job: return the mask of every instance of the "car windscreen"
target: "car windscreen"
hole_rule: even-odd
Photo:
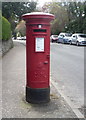
[[[84,35],[78,35],[81,37],[86,38],[86,37],[85,33]]]
[[[53,37],[57,38],[59,36],[55,35]]]
[[[65,36],[70,37],[72,36],[72,34],[66,33]]]

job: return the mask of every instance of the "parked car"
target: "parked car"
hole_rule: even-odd
[[[70,33],[60,33],[58,37],[58,41],[56,42],[61,43],[70,43],[70,37],[73,35]]]
[[[57,42],[58,40],[58,35],[51,35],[50,39],[52,43],[53,42]]]
[[[20,38],[23,40],[26,40],[26,36],[24,36]]]
[[[21,37],[17,37],[17,40],[21,40]]]
[[[74,44],[78,46],[79,45],[86,45],[86,34],[78,33],[74,34],[73,34],[70,39],[70,44]]]

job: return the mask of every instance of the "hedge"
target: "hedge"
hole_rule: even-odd
[[[1,13],[1,9],[0,11],[0,43],[2,40],[2,20]]]
[[[11,35],[11,26],[7,19],[3,17],[2,18],[2,41],[5,41],[10,39]]]

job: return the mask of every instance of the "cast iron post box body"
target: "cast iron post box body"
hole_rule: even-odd
[[[22,16],[23,18],[26,22],[26,68],[27,79],[26,88],[26,100],[27,102],[36,103],[41,103],[48,102],[50,99],[50,83],[49,79],[50,75],[50,21],[54,19],[54,15],[46,13],[36,12],[38,13],[33,12],[35,13],[29,13]]]

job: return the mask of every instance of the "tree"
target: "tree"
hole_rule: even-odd
[[[21,19],[21,16],[26,13],[29,13],[35,11],[37,3],[38,2],[31,1],[33,2],[3,2],[2,5],[2,14],[5,18],[9,19],[8,20],[11,24],[12,31],[14,32],[14,30],[17,24]]]
[[[33,1],[31,2],[3,2],[2,5],[2,15],[8,19],[10,21],[11,18],[19,18],[20,21],[22,15],[26,13],[29,13],[35,11],[37,3]]]
[[[61,6],[58,2],[48,2],[50,3],[46,3],[43,7],[42,10],[45,12],[49,12],[55,15],[55,19],[52,23],[52,29],[51,30],[52,34],[60,34],[58,33],[64,30],[64,28],[69,21],[68,22],[68,18],[67,9],[66,11],[65,7]]]
[[[65,7],[66,7],[68,11],[69,21],[70,21],[69,24],[68,24],[66,29],[64,30],[69,31],[73,33],[77,32],[86,33],[86,1],[84,2],[70,2],[65,5]],[[71,13],[71,17],[70,15]]]
[[[18,33],[19,32],[21,36],[25,36],[26,34],[26,28],[25,21],[23,20],[21,20],[17,26],[16,25],[15,32]]]

